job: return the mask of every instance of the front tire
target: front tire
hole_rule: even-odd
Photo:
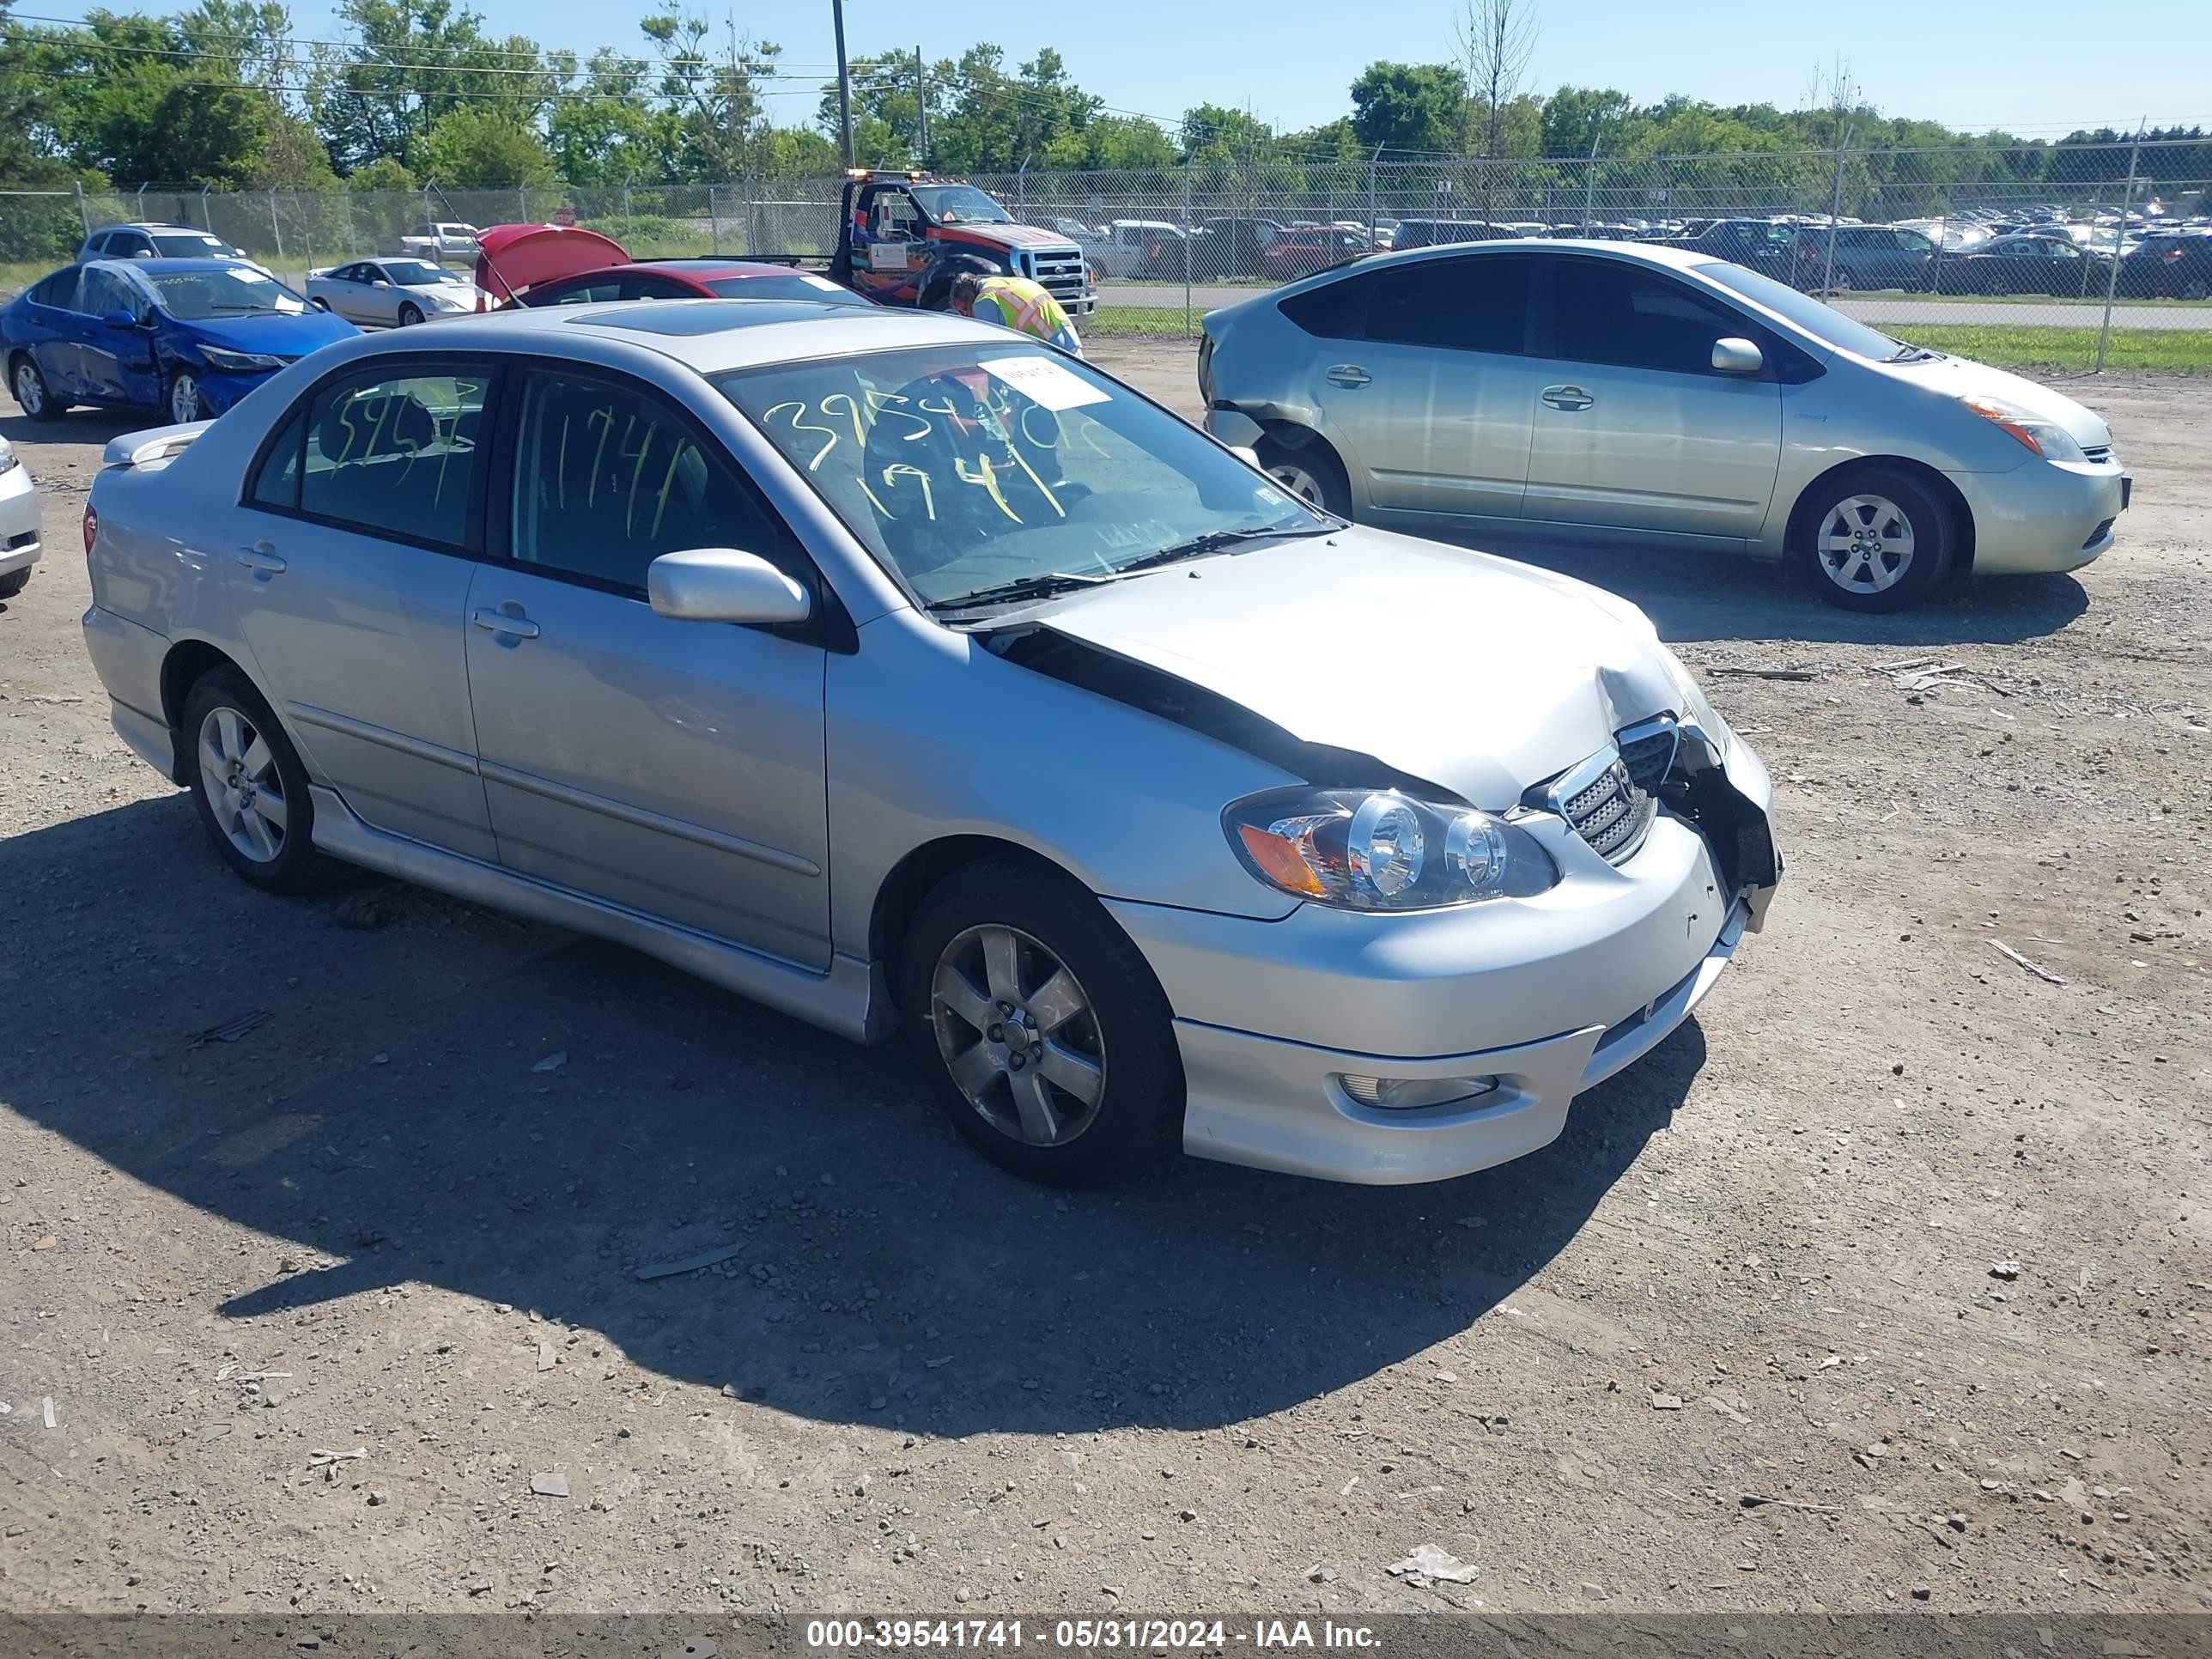
[[[1112,1185],[1155,1169],[1180,1148],[1185,1085],[1165,998],[1142,956],[1093,897],[1066,878],[1013,860],[991,860],[953,872],[923,899],[907,931],[901,998],[915,1055],[930,1070],[938,1102],[957,1133],[993,1163],[1031,1181],[1060,1186]]]
[[[404,327],[419,325],[424,320],[424,314],[419,307],[411,302],[405,302],[400,307],[398,314],[398,325]]]
[[[23,592],[30,578],[31,571],[30,567],[0,577],[0,603],[13,599]]]
[[[196,376],[188,369],[179,368],[172,378],[167,400],[170,421],[176,424],[191,423],[208,417],[202,392]]]
[[[67,405],[54,398],[41,371],[28,356],[18,358],[10,380],[15,399],[27,416],[36,422],[58,421],[67,411]]]
[[[1955,538],[1950,513],[1923,482],[1903,469],[1876,466],[1860,469],[1824,484],[1811,509],[1804,514],[1802,556],[1822,598],[1842,608],[1863,612],[1894,611],[1916,605],[1934,591],[1949,569]]]
[[[1352,501],[1347,478],[1343,465],[1324,440],[1306,432],[1297,443],[1271,434],[1255,447],[1263,471],[1281,488],[1306,504],[1347,520],[1352,517]]]
[[[185,776],[201,822],[219,854],[240,878],[267,890],[294,893],[313,890],[328,879],[333,866],[312,844],[313,807],[304,765],[268,705],[238,669],[226,666],[212,669],[194,684],[185,700],[179,734]]]

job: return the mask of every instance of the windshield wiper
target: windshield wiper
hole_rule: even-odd
[[[1329,525],[1310,526],[1279,526],[1237,528],[1212,532],[1149,554],[1116,568],[1116,574],[1127,574],[1210,554],[1242,543],[1261,539],[1309,538],[1333,533],[1341,526]]]
[[[1110,574],[1049,571],[981,588],[957,597],[928,602],[924,608],[934,615],[1012,601],[1046,597],[1073,589],[1107,584],[1115,579]]]

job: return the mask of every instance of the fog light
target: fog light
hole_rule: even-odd
[[[1358,1104],[1387,1109],[1406,1110],[1449,1105],[1480,1097],[1496,1090],[1498,1081],[1494,1076],[1423,1079],[1388,1079],[1345,1074],[1337,1079],[1347,1096]]]

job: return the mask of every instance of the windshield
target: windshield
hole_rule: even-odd
[[[465,281],[460,274],[426,261],[398,260],[386,262],[382,268],[395,283],[408,287],[422,287]]]
[[[1012,222],[1011,216],[983,191],[971,185],[916,185],[911,191],[919,204],[932,219],[945,223],[963,222]]]
[[[1891,360],[1905,349],[1901,342],[1860,323],[1829,306],[1784,283],[1735,264],[1711,261],[1692,267],[1700,276],[1774,312],[1831,347],[1877,361]]]
[[[874,353],[738,372],[714,382],[822,495],[855,537],[929,605],[938,608],[1018,583],[1097,581],[1203,539],[1263,533],[1314,534],[1333,528],[1183,422],[1054,351],[965,343]]]
[[[154,234],[152,238],[158,257],[169,258],[243,257],[238,250],[211,234],[188,233],[185,234]]]
[[[250,314],[295,314],[306,311],[306,302],[273,278],[254,269],[235,268],[141,274],[150,283],[162,307],[177,319],[191,320]]]
[[[706,281],[705,286],[718,296],[756,300],[807,301],[830,305],[866,306],[873,302],[827,278],[805,273],[794,272],[715,278]]]

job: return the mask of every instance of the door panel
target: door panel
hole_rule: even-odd
[[[830,964],[823,647],[760,629],[661,618],[644,599],[650,561],[667,551],[720,546],[781,558],[786,534],[725,453],[660,394],[622,377],[550,368],[524,374],[514,403],[512,477],[497,507],[508,557],[484,564],[470,594],[467,655],[478,746],[500,859],[514,869],[817,969]]]
[[[424,539],[465,540],[475,429],[488,380],[481,373],[379,377],[368,368],[356,380],[326,389],[265,459],[246,508],[230,520],[237,543],[204,550],[224,565],[237,616],[261,685],[277,705],[311,763],[365,822],[486,861],[495,856],[482,783],[477,775],[462,632],[473,559],[415,544]],[[313,522],[301,511],[345,522]]]
[[[808,966],[827,969],[830,954],[823,727],[823,651],[759,630],[660,618],[641,600],[508,565],[482,567],[469,597],[468,668],[489,811],[501,860],[511,868]],[[533,636],[496,628],[501,617],[537,629]]]
[[[1541,328],[1550,359],[1532,364],[1540,380],[1522,515],[1531,522],[1595,526],[1729,541],[1755,537],[1764,523],[1779,467],[1781,425],[1780,385],[1771,378],[1718,374],[1709,367],[1712,343],[1720,337],[1768,337],[1750,320],[1650,268],[1623,262],[1559,258],[1542,287],[1552,308]]]

